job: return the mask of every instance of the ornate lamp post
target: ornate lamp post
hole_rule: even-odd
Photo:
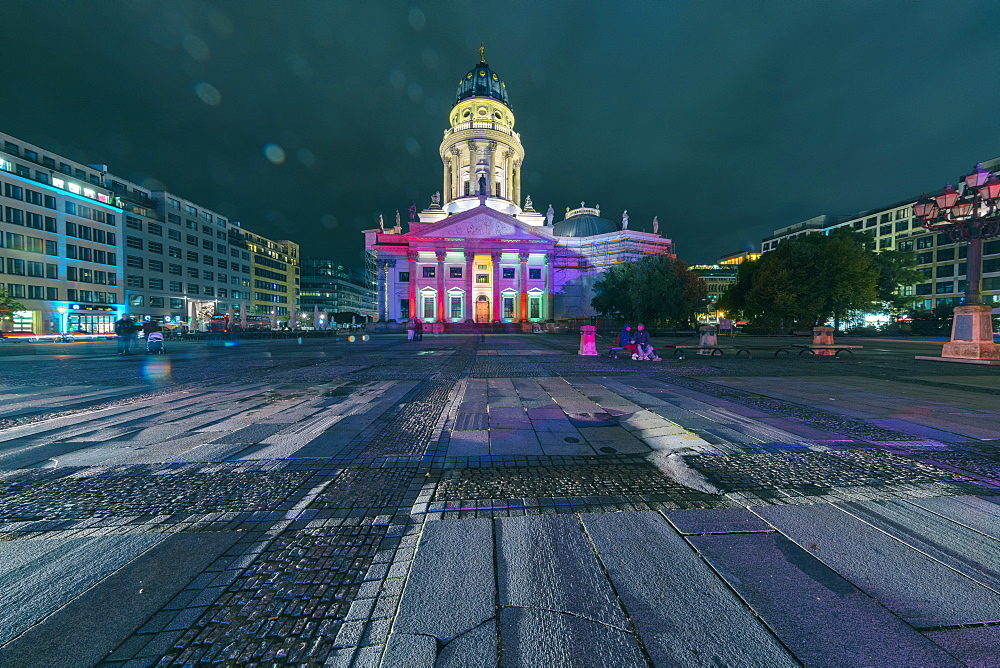
[[[925,229],[947,233],[954,242],[968,242],[965,299],[962,305],[955,308],[951,340],[943,347],[942,358],[981,360],[1000,360],[1000,349],[993,341],[991,307],[981,302],[983,240],[1000,236],[1000,178],[977,164],[974,171],[964,177],[965,188],[961,193],[948,184],[943,193],[933,198],[923,195],[913,206],[914,213]]]

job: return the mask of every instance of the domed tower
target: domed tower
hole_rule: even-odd
[[[444,169],[443,206],[448,213],[455,213],[477,206],[480,183],[484,177],[488,194],[487,205],[511,216],[521,212],[520,171],[524,153],[519,136],[513,129],[515,120],[509,102],[505,84],[485,61],[485,47],[481,45],[479,62],[463,76],[459,83],[455,103],[449,115],[450,126],[445,132],[440,148]]]

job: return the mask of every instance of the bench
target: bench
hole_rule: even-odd
[[[618,359],[620,351],[626,351],[625,354],[629,356],[635,353],[636,350],[634,344],[627,346],[611,346],[607,355],[609,358]],[[654,352],[663,348],[661,347],[654,347],[652,349]]]
[[[807,352],[811,355],[822,354],[830,354],[829,352],[825,353],[817,353],[817,351],[836,351],[832,353],[834,357],[840,357],[841,353],[847,353],[847,357],[853,357],[853,349],[860,349],[864,346],[858,345],[822,344],[793,344],[793,347],[800,349],[799,356],[805,355]]]

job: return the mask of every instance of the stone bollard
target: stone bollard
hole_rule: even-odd
[[[817,346],[830,346],[834,345],[834,338],[833,334],[834,328],[829,326],[815,326],[813,329],[813,338],[812,345]],[[818,350],[813,350],[813,354],[820,355],[835,356],[837,351],[832,349],[820,349]]]
[[[710,325],[704,325],[699,328],[700,336],[699,345],[703,347],[714,347],[718,345],[717,340],[717,331],[715,327]],[[697,351],[699,355],[711,355],[714,351],[701,349]]]
[[[580,346],[578,354],[583,355],[594,356],[598,355],[596,347],[596,326],[581,326],[581,335]]]

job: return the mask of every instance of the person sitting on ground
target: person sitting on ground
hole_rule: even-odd
[[[650,341],[649,333],[645,329],[642,323],[637,325],[637,330],[633,337],[633,341],[636,346],[636,352],[633,356],[633,359],[642,360],[650,360],[659,361],[660,357],[656,356]]]

